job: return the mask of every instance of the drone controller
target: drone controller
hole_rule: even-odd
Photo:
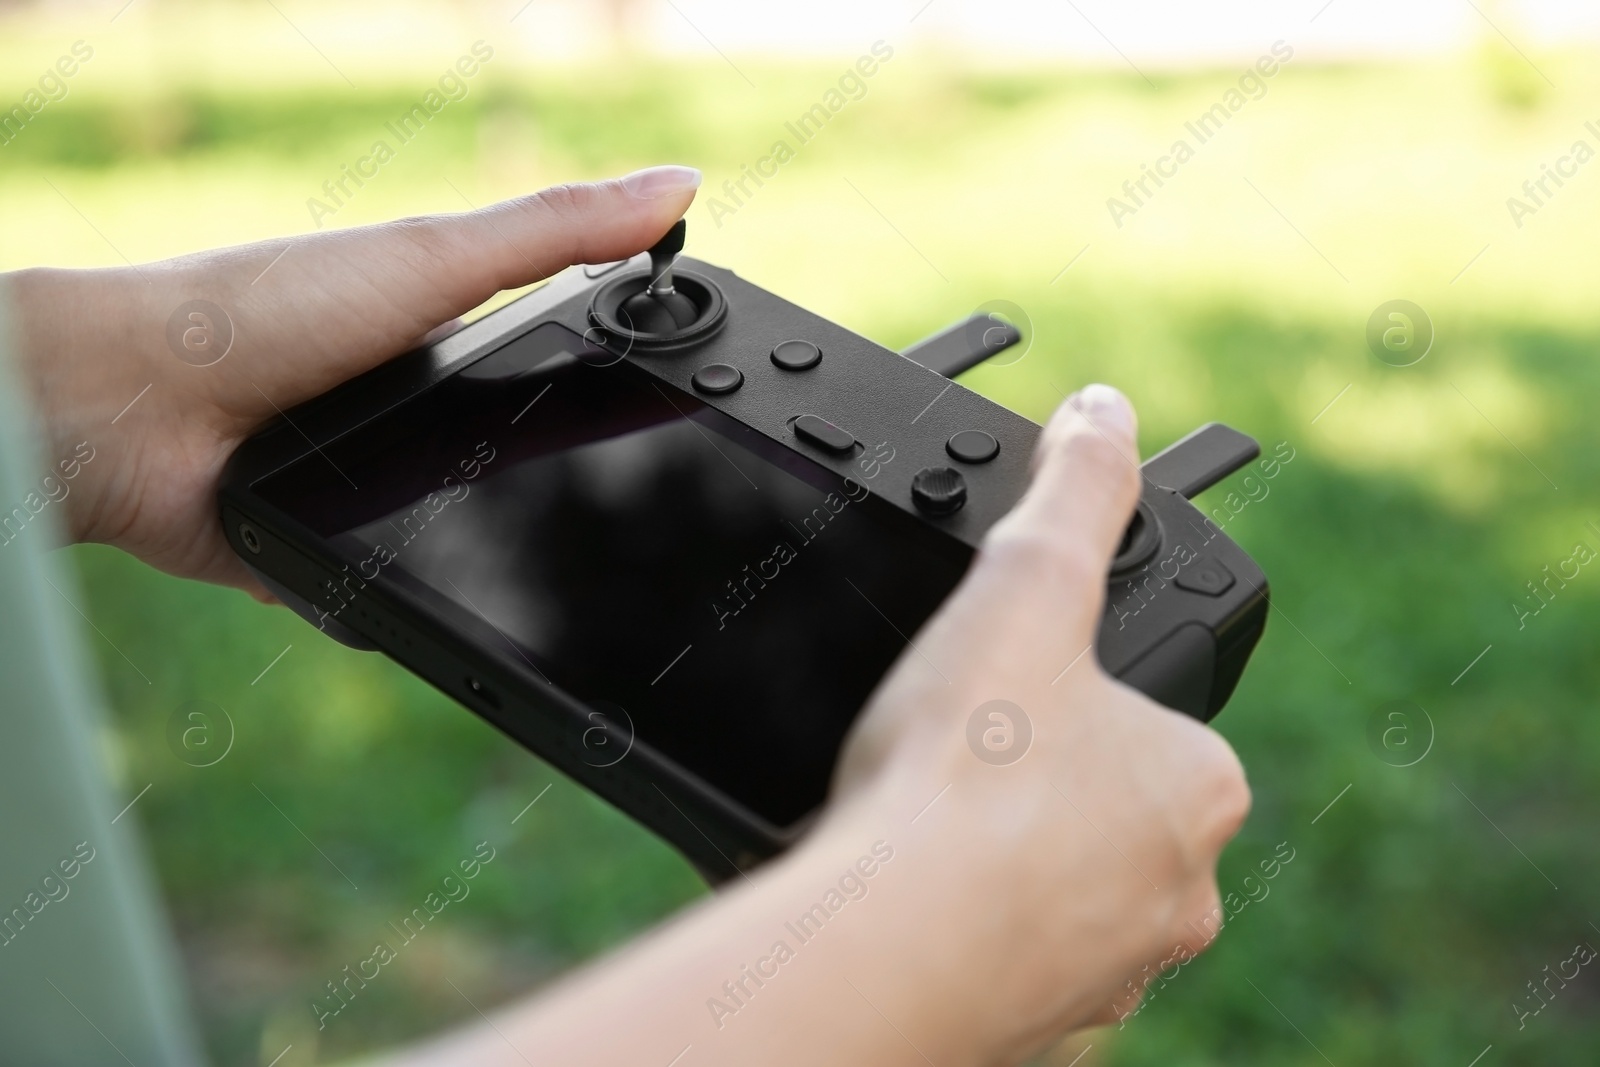
[[[791,845],[824,802],[839,747],[873,687],[960,578],[989,530],[1024,497],[1041,427],[952,381],[953,376],[1022,339],[1012,323],[980,315],[897,354],[713,265],[680,257],[686,229],[681,220],[646,256],[574,269],[431,346],[402,356],[293,411],[240,446],[223,477],[220,514],[231,545],[272,591],[330,637],[392,657],[672,842],[714,881]],[[1105,670],[1168,707],[1207,721],[1227,702],[1265,625],[1269,598],[1264,573],[1189,500],[1259,455],[1255,440],[1213,422],[1145,462],[1141,498],[1108,572],[1108,594],[1095,650]]]
[[[786,320],[789,307],[722,272],[736,296],[728,298],[710,274],[674,267],[685,241],[686,223],[681,220],[648,252],[649,268],[618,272],[598,285],[588,305],[590,336],[609,350],[644,360],[682,351],[672,362],[700,394],[727,398],[728,412],[785,422],[792,440],[811,453],[846,465],[860,447],[857,438],[917,436],[914,450],[928,462],[914,472],[898,498],[930,522],[974,543],[988,525],[1017,501],[1024,486],[1017,476],[1038,435],[970,393],[952,401],[911,363],[950,378],[1022,339],[1017,327],[994,316],[977,316],[909,349],[904,360],[822,369],[823,347],[801,335],[768,345],[738,346],[739,358],[720,363],[706,354],[705,342],[723,327],[730,299],[770,308],[774,320]],[[1111,566],[1108,598],[1096,649],[1103,668],[1162,704],[1207,721],[1226,704],[1264,627],[1268,606],[1267,582],[1259,567],[1188,500],[1259,457],[1257,441],[1220,423],[1199,428],[1142,465],[1143,494]],[[769,399],[731,398],[744,386],[746,361],[778,387]],[[893,424],[910,412],[907,430]],[[929,405],[911,413],[926,393]],[[769,374],[762,357],[781,372]]]

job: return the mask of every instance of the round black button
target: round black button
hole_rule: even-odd
[[[742,372],[731,365],[716,363],[699,368],[692,377],[692,384],[697,391],[712,395],[730,393],[740,388],[744,379]]]
[[[911,492],[915,505],[925,513],[937,516],[949,515],[960,509],[965,502],[967,494],[964,478],[958,471],[947,467],[928,467],[918,472],[913,479]]]
[[[946,448],[949,455],[960,461],[974,464],[985,463],[994,458],[1000,450],[999,442],[990,434],[979,430],[965,430],[954,435],[947,441]]]
[[[773,363],[780,368],[793,371],[807,370],[817,365],[823,356],[820,350],[814,343],[802,340],[789,340],[779,344],[772,350],[771,357]]]

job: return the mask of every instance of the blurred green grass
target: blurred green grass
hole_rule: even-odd
[[[1272,889],[1122,1031],[1097,1036],[1086,1064],[1468,1062],[1491,1042],[1500,1065],[1591,1061],[1600,1051],[1593,1019],[1600,986],[1587,975],[1520,1033],[1510,1006],[1526,982],[1594,931],[1600,730],[1590,710],[1600,677],[1592,646],[1600,580],[1584,573],[1520,633],[1510,603],[1598,520],[1594,439],[1600,171],[1585,172],[1519,231],[1503,201],[1583,133],[1600,80],[1594,54],[1539,57],[1557,91],[1498,49],[1455,61],[1372,67],[1293,64],[1121,230],[1104,204],[1223,93],[1236,71],[1156,76],[993,69],[903,47],[856,102],[719,228],[704,203],[830,85],[845,64],[741,61],[760,89],[749,90],[721,61],[542,67],[508,44],[494,63],[337,217],[340,225],[465,205],[671,158],[705,168],[708,188],[691,214],[691,249],[892,347],[904,345],[994,298],[1025,308],[1035,341],[1023,361],[973,371],[966,384],[1038,420],[1080,382],[1110,379],[1140,405],[1146,454],[1210,418],[1295,447],[1298,457],[1228,529],[1271,575],[1278,612],[1220,728],[1240,750],[1256,791],[1256,812],[1221,867],[1226,892],[1281,840],[1298,851]],[[293,1041],[285,1066],[337,1059],[475,1016],[445,976],[481,1006],[502,1002],[642,929],[702,892],[696,877],[662,845],[393,665],[328,643],[282,611],[153,573],[111,550],[70,549],[86,585],[128,793],[155,782],[140,808],[218,1063],[264,1063]],[[356,70],[357,91],[280,39],[244,45],[226,63],[218,46],[285,29],[227,6],[184,28],[197,60],[183,63],[158,6],[100,49],[68,95],[0,151],[1,265],[118,263],[312,228],[304,200],[370,144],[473,39],[444,36]],[[500,850],[466,901],[446,915],[319,1035],[309,1002],[483,838]],[[1362,341],[1371,309],[1401,295],[1429,309],[1440,336],[1427,360],[1402,370],[1378,363]],[[186,767],[165,748],[167,718],[191,698],[225,706],[238,730],[233,752],[213,768]],[[1390,699],[1413,699],[1432,714],[1437,741],[1417,767],[1389,768],[1367,748],[1367,718]],[[73,38],[47,23],[22,21],[0,48],[5,71],[41,70]],[[1048,1061],[1067,1064],[1087,1040],[1076,1038]],[[308,847],[299,827],[361,890]]]

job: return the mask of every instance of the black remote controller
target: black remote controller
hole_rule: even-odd
[[[1214,422],[1198,429],[1143,464],[1143,495],[1114,561],[1097,651],[1105,670],[1171,708],[1208,721],[1226,704],[1264,627],[1268,606],[1268,584],[1258,565],[1188,500],[1260,456],[1256,440]],[[792,372],[778,379],[793,388],[752,410],[746,403],[729,403],[728,413],[790,423],[793,437],[846,466],[861,439],[917,437],[922,466],[897,490],[898,502],[976,546],[984,530],[1019,499],[1038,429],[950,383],[936,385],[911,362],[951,377],[1023,339],[1014,325],[990,316],[976,316],[911,348],[899,362],[874,357],[871,368],[854,364],[819,375],[822,348],[804,334],[752,353]],[[689,271],[673,265],[685,242],[686,224],[681,219],[649,253],[649,269],[620,272],[599,286],[588,305],[589,337],[620,356],[642,360],[670,359],[700,392],[708,393],[706,381],[723,365],[742,376],[736,364],[701,363],[707,340],[720,331],[733,301],[783,324],[792,306],[702,263]],[[909,431],[895,424],[909,414]]]
[[[387,654],[672,842],[715,882],[793,844],[825,797],[839,743],[881,673],[955,582],[986,534],[1025,494],[1040,427],[948,378],[1021,339],[1013,324],[978,315],[899,355],[721,269],[680,256],[686,229],[681,221],[647,254],[625,262],[575,268],[429,347],[410,352],[294,410],[241,445],[226,469],[218,499],[225,533],[240,556],[281,600],[336,640]],[[1107,603],[1095,650],[1105,670],[1173,709],[1207,721],[1227,702],[1264,627],[1269,602],[1265,575],[1189,498],[1257,457],[1252,438],[1210,423],[1144,463],[1142,500],[1110,568]],[[710,577],[697,570],[696,545],[733,539],[703,494],[682,505],[684,482],[653,482],[663,525],[701,522],[668,568],[623,557],[629,542],[609,536],[599,497],[537,529],[535,512],[564,491],[562,462],[615,441],[662,442],[675,431],[720,477],[747,479],[727,451],[769,483],[740,508],[832,489],[849,497],[849,510],[802,560],[813,580],[780,582],[768,593],[748,565],[737,580],[765,606],[726,632],[714,624],[741,608],[740,586],[719,580],[749,558],[717,548]],[[454,585],[464,572],[428,572],[428,555],[453,538],[467,561],[525,545],[557,545],[534,563],[571,576],[572,599],[544,604],[560,584],[515,589],[513,567],[481,599],[514,595],[571,625],[575,644],[552,644]],[[877,572],[854,577],[898,597],[894,620],[857,602],[844,580],[869,557]],[[774,687],[775,672],[740,661],[779,654],[797,691]],[[397,546],[398,563],[358,538],[375,526]],[[411,548],[400,542],[432,522],[446,524]],[[641,726],[617,729],[614,700]],[[658,478],[646,465],[628,477]]]

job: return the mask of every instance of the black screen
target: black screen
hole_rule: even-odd
[[[256,485],[258,494],[323,536],[364,580],[395,583],[451,605],[465,629],[491,634],[499,652],[590,706],[625,710],[636,744],[650,745],[778,826],[789,825],[822,802],[843,734],[910,636],[954,587],[970,560],[970,549],[870,495],[871,478],[895,457],[892,441],[865,446],[848,481],[635,367],[592,349],[563,327],[547,323]]]

